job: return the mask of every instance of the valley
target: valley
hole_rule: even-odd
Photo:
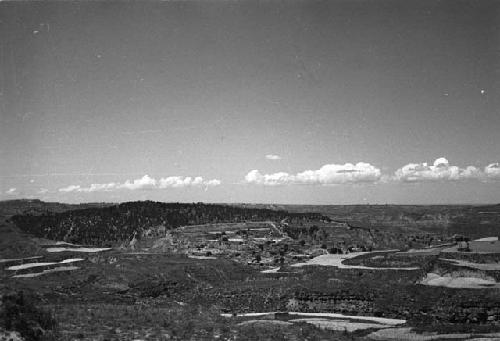
[[[500,330],[500,245],[497,238],[500,231],[500,206],[292,206],[160,203],[151,201],[116,204],[67,205],[20,200],[0,203],[1,219],[0,287],[2,296],[1,313],[3,334],[14,333],[21,340],[316,340],[381,340],[498,339]]]

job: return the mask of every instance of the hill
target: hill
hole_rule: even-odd
[[[413,233],[415,229],[431,233],[444,234],[451,236],[455,234],[467,235],[472,239],[491,236],[497,236],[500,232],[500,204],[492,205],[277,205],[255,204],[239,204],[243,207],[252,208],[266,208],[284,210],[291,212],[312,212],[324,215],[334,221],[346,222],[353,226],[367,228],[399,229],[402,233]]]
[[[324,218],[320,213],[289,213],[285,211],[264,209],[246,208],[223,205],[196,203],[164,203],[148,201],[142,202],[131,202],[105,207],[96,207],[66,211],[58,213],[50,212],[35,215],[31,213],[12,216],[12,221],[22,230],[35,236],[56,240],[62,240],[73,243],[96,245],[112,245],[119,242],[132,240],[135,235],[138,239],[143,231],[155,227],[162,227],[167,230],[186,225],[194,225],[225,222],[237,222],[266,220],[279,221],[286,219],[290,221],[303,221],[316,220]]]
[[[0,201],[0,216],[9,216],[19,214],[41,214],[49,212],[64,212],[70,210],[89,208],[96,208],[110,206],[115,204],[109,203],[93,203],[71,204],[55,202],[45,202],[38,199],[19,199],[13,200]]]

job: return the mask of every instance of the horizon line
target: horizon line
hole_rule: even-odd
[[[417,203],[419,204],[411,203],[361,203],[339,204],[330,203],[316,204],[298,204],[255,202],[221,202],[199,201],[167,201],[145,200],[108,201],[99,201],[77,202],[74,203],[61,201],[47,201],[37,198],[18,198],[16,199],[12,199],[0,200],[0,203],[12,201],[39,201],[45,203],[53,203],[73,205],[92,204],[119,204],[133,202],[149,202],[172,203],[195,204],[197,203],[223,205],[264,205],[287,206],[493,206],[500,205],[500,202],[492,203]]]

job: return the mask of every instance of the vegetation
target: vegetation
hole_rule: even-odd
[[[424,286],[418,283],[430,272],[448,276],[456,273],[474,276],[489,276],[498,280],[500,271],[468,268],[440,258],[451,258],[477,263],[497,262],[498,254],[470,252],[442,252],[459,237],[449,234],[455,221],[471,221],[483,216],[473,207],[439,207],[364,207],[323,207],[321,213],[310,207],[293,212],[267,207],[171,203],[167,204],[148,201],[87,207],[66,207],[50,204],[57,212],[47,211],[41,203],[37,209],[11,217],[4,213],[0,231],[8,240],[2,243],[10,248],[2,249],[2,258],[43,257],[24,261],[7,260],[0,267],[0,280],[15,291],[2,287],[1,329],[19,331],[26,340],[107,340],[130,339],[159,340],[364,340],[371,331],[339,332],[324,330],[279,314],[272,317],[238,317],[233,314],[275,311],[326,312],[400,319],[415,331],[444,332],[462,331],[484,333],[500,331],[500,296],[495,288],[468,289]],[[413,270],[363,269],[316,266],[294,267],[292,263],[303,262],[320,254],[366,251],[388,248],[427,248],[407,252],[379,251],[344,260],[344,265],[358,265],[375,268],[418,267]],[[76,271],[51,273],[35,278],[14,278],[7,265],[34,261],[47,262],[83,257]],[[96,246],[119,245],[136,238],[135,248],[116,248],[102,253],[84,254],[75,252],[49,253],[34,236]],[[210,259],[187,257],[192,254],[213,255]],[[489,222],[496,222],[496,212],[486,214]],[[16,213],[25,212],[21,203],[16,203]],[[221,313],[234,316],[224,318]],[[273,269],[266,274],[262,269]]]
[[[121,241],[129,241],[135,236],[140,236],[142,232],[152,227],[163,226],[168,230],[185,225],[193,225],[224,222],[234,222],[268,220],[279,221],[286,219],[293,221],[307,221],[324,217],[320,214],[312,213],[302,214],[298,213],[290,214],[285,211],[278,211],[266,209],[251,209],[235,207],[227,205],[166,203],[146,201],[144,202],[131,202],[108,207],[73,210],[60,213],[45,213],[41,215],[26,214],[13,216],[12,220],[24,231],[40,237],[77,243],[101,246],[111,245]]]
[[[50,312],[36,306],[34,298],[30,295],[26,295],[23,291],[12,291],[3,294],[1,298],[0,313],[0,325],[2,329],[10,331],[17,331],[24,339],[29,341],[34,340],[57,340],[57,325],[56,321]]]

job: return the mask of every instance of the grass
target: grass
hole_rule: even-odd
[[[240,325],[234,320],[225,318],[220,316],[220,310],[216,307],[207,308],[200,306],[183,306],[175,303],[168,306],[139,305],[81,304],[70,304],[53,306],[49,307],[55,312],[62,340],[88,339],[97,340],[124,340],[139,339],[162,340],[292,340],[323,340],[327,339],[344,340],[352,340],[352,337],[345,337],[304,324],[296,324],[282,328],[276,325],[260,325],[246,324]]]
[[[166,307],[141,304],[128,305],[110,304],[66,304],[51,307],[56,313],[56,318],[59,323],[59,327],[63,336],[62,340],[72,340],[76,338],[82,338],[89,339],[103,336],[109,339],[132,339],[136,338],[185,340],[194,337],[213,337],[218,334],[229,335],[228,322],[218,316],[219,311],[215,308],[207,309],[197,306],[183,306],[175,304]]]
[[[496,240],[498,241],[473,241],[469,242],[470,253],[488,254],[490,253],[495,254],[500,254],[500,241]],[[458,252],[458,246],[454,246],[443,250],[443,252]]]
[[[58,336],[57,322],[49,310],[40,308],[36,305],[36,301],[33,296],[27,295],[22,291],[12,291],[2,294],[0,308],[0,329],[8,331],[17,331],[26,341],[49,341],[56,340]]]

